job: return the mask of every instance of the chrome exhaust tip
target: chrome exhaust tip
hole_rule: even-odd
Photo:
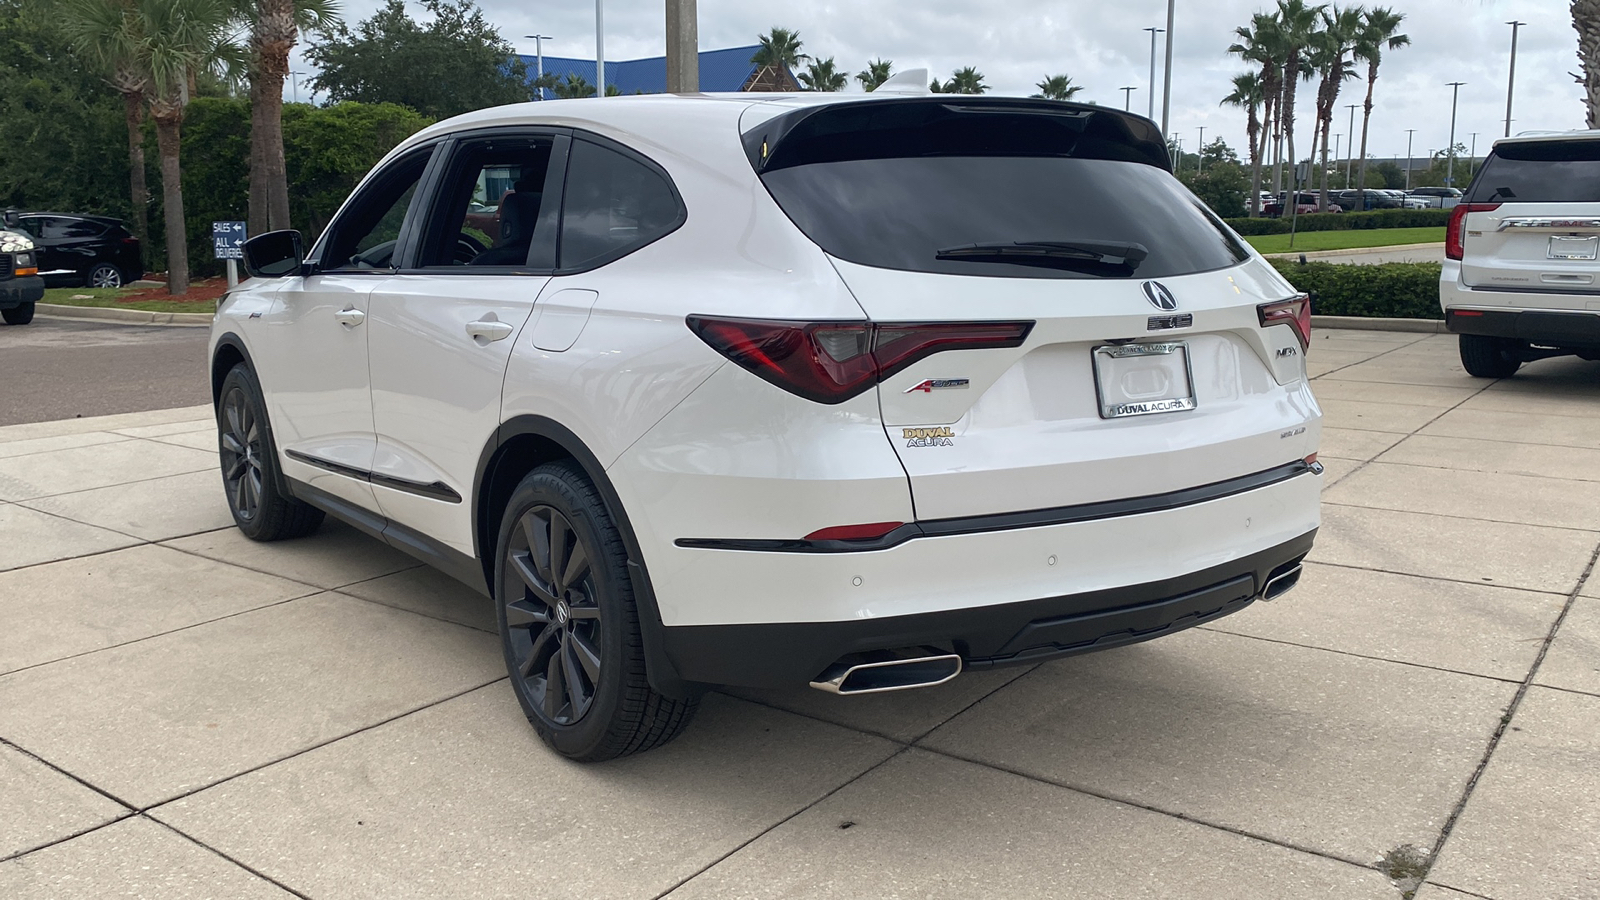
[[[900,653],[915,654],[888,659],[871,660],[864,654],[852,654],[832,664],[809,684],[813,688],[835,694],[847,695],[879,693],[935,686],[949,681],[959,675],[963,666],[961,656],[951,653],[939,653],[933,648],[914,648]]]
[[[1264,601],[1270,601],[1278,598],[1294,588],[1298,583],[1303,571],[1301,564],[1295,564],[1292,568],[1270,577],[1267,581],[1260,595],[1260,599]]]

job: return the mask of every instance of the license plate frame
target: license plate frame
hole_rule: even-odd
[[[1569,236],[1555,235],[1550,237],[1547,247],[1547,258],[1554,260],[1595,261],[1600,253],[1600,235],[1580,236]]]
[[[1099,345],[1093,348],[1091,357],[1099,416],[1106,420],[1193,410],[1197,407],[1188,341],[1167,341]],[[1128,390],[1130,376],[1151,378],[1151,389],[1141,392]]]

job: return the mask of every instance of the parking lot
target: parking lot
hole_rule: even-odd
[[[1504,382],[1474,380],[1461,371],[1452,335],[1317,331],[1308,360],[1325,413],[1323,527],[1300,587],[1282,599],[1163,640],[1026,668],[967,674],[940,689],[844,698],[806,689],[710,695],[685,736],[656,752],[596,766],[569,764],[546,750],[525,722],[506,682],[489,602],[387,547],[331,522],[307,540],[254,545],[233,530],[219,488],[208,406],[0,427],[0,897],[12,898],[945,897],[1399,898],[1426,872],[1420,900],[1600,897],[1600,580],[1591,575],[1600,543],[1600,365],[1568,358],[1536,363]]]

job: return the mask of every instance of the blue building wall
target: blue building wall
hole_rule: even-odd
[[[737,92],[757,68],[750,61],[760,45],[699,52],[700,91],[705,92]],[[666,92],[666,68],[664,56],[624,61],[606,61],[606,85],[615,85],[622,94]],[[576,74],[592,85],[597,84],[595,60],[544,56],[544,72],[563,82],[569,74]],[[534,55],[522,55],[531,81],[537,74],[537,61]]]

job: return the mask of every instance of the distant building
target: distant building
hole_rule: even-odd
[[[798,91],[799,86],[791,72],[784,66],[757,67],[751,60],[759,48],[759,44],[741,47],[699,52],[700,91],[705,92],[775,91]],[[623,61],[607,61],[605,65],[606,85],[614,85],[621,94],[666,92],[666,61],[664,56]],[[544,72],[559,81],[566,81],[569,75],[577,75],[591,85],[597,84],[596,65],[594,59],[585,59],[545,56],[543,62]],[[537,76],[537,58],[531,55],[521,55],[531,80]],[[553,94],[546,92],[546,97],[553,98]]]

